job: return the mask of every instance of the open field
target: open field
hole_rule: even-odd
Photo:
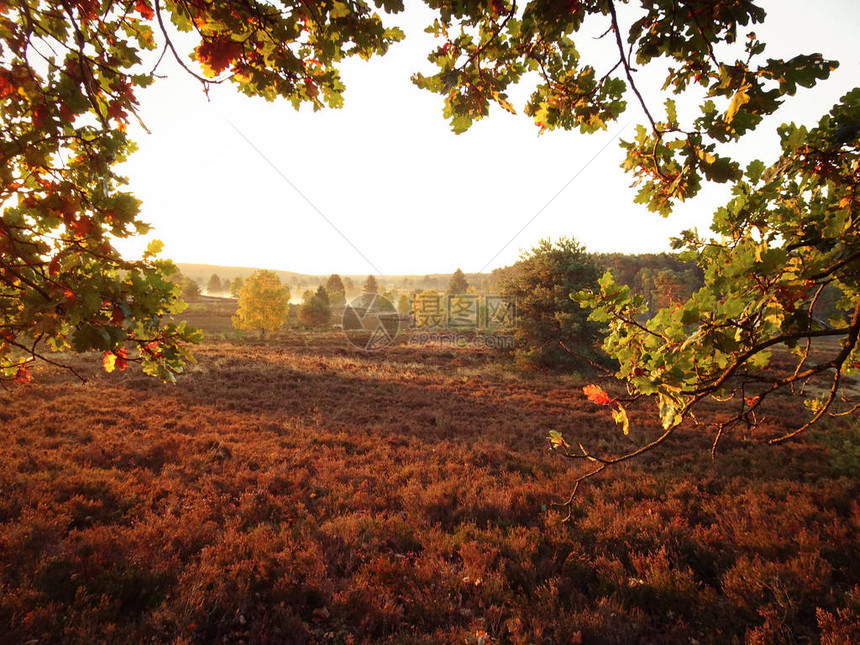
[[[839,460],[814,435],[778,449],[757,442],[798,411],[785,401],[753,436],[729,435],[711,462],[709,432],[686,429],[665,449],[615,470],[583,489],[569,524],[552,504],[565,499],[575,474],[563,459],[547,450],[550,429],[606,449],[628,445],[610,419],[585,401],[577,377],[507,373],[483,350],[397,346],[373,354],[352,350],[340,336],[321,334],[266,341],[210,341],[198,348],[198,363],[174,386],[163,386],[134,372],[99,374],[96,362],[80,362],[94,377],[85,386],[58,372],[40,372],[35,383],[0,396],[0,643],[535,643],[860,643],[860,486],[856,467]],[[635,439],[655,434],[645,410],[632,410]]]

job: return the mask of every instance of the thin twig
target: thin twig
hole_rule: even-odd
[[[617,45],[628,81],[632,90],[637,97],[642,108],[651,125],[653,131],[659,135],[660,131],[633,79],[631,66],[625,56],[623,42],[621,38],[620,29],[618,23],[617,15],[613,0],[609,0],[608,5],[616,40]]]

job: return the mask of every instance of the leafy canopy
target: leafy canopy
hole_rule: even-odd
[[[199,339],[199,333],[168,320],[181,310],[178,288],[169,278],[174,266],[157,258],[161,245],[153,243],[141,262],[126,262],[113,247],[113,240],[146,233],[149,227],[139,219],[139,201],[122,188],[127,182],[115,169],[136,147],[126,134],[129,120],[138,119],[136,91],[155,82],[160,58],[171,55],[207,88],[210,84],[231,81],[245,94],[287,99],[297,106],[308,102],[315,108],[341,106],[343,89],[336,66],[350,55],[365,58],[384,53],[403,34],[383,26],[381,18],[364,3],[332,1],[273,4],[244,0],[211,3],[203,0],[24,0],[14,3],[0,2],[0,206],[0,378],[29,381],[31,364],[37,359],[57,363],[53,352],[70,349],[79,352],[97,350],[129,360],[142,362],[145,371],[169,380],[190,357],[188,345]],[[198,41],[192,51],[178,51],[176,30],[187,32]],[[386,10],[400,10],[399,3],[385,1]]]
[[[579,304],[593,310],[592,320],[610,327],[604,348],[620,365],[617,376],[627,382],[632,397],[654,397],[665,433],[622,455],[600,455],[580,445],[572,449],[559,434],[553,436],[553,445],[586,466],[582,479],[661,444],[709,396],[727,403],[728,413],[717,421],[715,442],[738,423],[757,425],[763,403],[777,391],[820,392],[808,401],[811,416],[773,441],[793,437],[827,414],[849,414],[856,409],[841,385],[846,376],[858,373],[860,321],[860,247],[857,200],[860,177],[860,90],[852,90],[812,129],[788,123],[779,129],[782,151],[779,158],[753,161],[744,167],[732,156],[732,146],[780,108],[785,98],[828,77],[838,64],[815,53],[801,52],[787,60],[764,57],[766,47],[752,29],[766,18],[765,10],[749,0],[653,0],[636,7],[619,0],[538,0],[521,5],[511,2],[436,2],[440,15],[430,29],[443,43],[429,58],[439,67],[435,75],[414,77],[419,86],[441,94],[454,131],[462,131],[488,114],[490,103],[514,112],[504,91],[529,73],[539,81],[525,108],[541,131],[576,128],[585,133],[607,128],[633,100],[646,116],[631,141],[621,142],[626,155],[623,166],[639,188],[636,201],[665,216],[677,202],[696,196],[704,182],[731,183],[733,199],[715,213],[711,237],[689,231],[673,243],[684,258],[698,262],[705,284],[687,299],[670,293],[670,304],[648,320],[644,303],[607,273],[598,288],[577,294]],[[575,45],[597,29],[613,45],[614,54],[587,61]],[[662,87],[647,92],[640,87],[637,68],[668,63]],[[838,315],[828,320],[821,315],[823,294],[834,289],[841,293]],[[796,361],[787,371],[770,364],[773,351],[791,351]],[[627,433],[629,426],[623,402],[606,397],[616,420]],[[691,96],[696,109],[685,115],[674,96]],[[818,345],[826,337],[837,342]]]

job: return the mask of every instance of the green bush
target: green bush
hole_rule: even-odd
[[[517,363],[524,367],[574,368],[585,365],[599,356],[597,348],[600,338],[599,325],[588,320],[589,311],[581,308],[570,296],[579,290],[596,287],[599,271],[591,256],[572,238],[562,237],[555,243],[547,239],[540,242],[538,246],[523,255],[518,263],[506,271],[501,282],[502,295],[516,306],[515,348],[514,355]]]

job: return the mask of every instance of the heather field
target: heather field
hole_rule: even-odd
[[[764,445],[799,410],[783,399],[753,435],[728,435],[713,462],[710,456],[711,434],[704,428],[686,428],[664,449],[611,471],[581,489],[568,523],[562,508],[576,471],[547,446],[550,429],[609,451],[630,446],[604,411],[585,401],[582,376],[516,372],[500,367],[489,350],[398,345],[376,353],[360,353],[335,334],[293,335],[264,341],[211,340],[197,350],[199,362],[175,385],[163,386],[133,370],[103,374],[91,358],[77,362],[93,378],[84,386],[65,373],[43,368],[35,382],[0,394],[0,643],[397,643],[401,644],[792,643],[860,643],[860,514],[857,436],[835,424],[778,449]],[[639,441],[656,433],[650,409],[632,409],[632,439]]]

